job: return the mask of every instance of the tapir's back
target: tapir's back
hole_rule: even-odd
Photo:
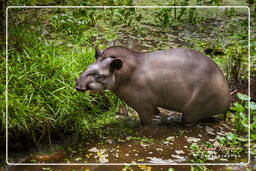
[[[145,79],[147,84],[145,86],[151,87],[151,91],[157,93],[156,98],[159,98],[159,104],[163,106],[163,107],[170,106],[176,110],[181,111],[183,106],[190,100],[194,92],[196,91],[201,94],[202,97],[207,96],[220,99],[225,101],[225,95],[227,99],[225,103],[229,103],[229,90],[228,85],[226,79],[221,71],[217,65],[208,57],[199,52],[188,49],[182,48],[176,48],[169,50],[165,50],[149,53],[143,53],[141,56],[141,67],[139,67],[137,71],[141,78]]]

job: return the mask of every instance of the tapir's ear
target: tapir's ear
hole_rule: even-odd
[[[101,57],[101,52],[97,45],[95,47],[95,57],[97,60],[100,55]]]
[[[117,58],[115,59],[113,59],[110,64],[110,70],[112,71],[121,69],[123,65],[123,61],[121,59]]]

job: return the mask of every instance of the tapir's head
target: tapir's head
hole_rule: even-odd
[[[115,72],[120,69],[121,69],[123,65],[123,61],[115,56],[105,56],[103,57],[101,52],[96,45],[95,50],[95,57],[97,61],[91,65],[87,67],[86,71],[84,71],[76,81],[76,89],[79,91],[86,91],[88,90],[93,92],[97,92],[108,89],[111,89],[115,84],[116,79],[115,78]]]

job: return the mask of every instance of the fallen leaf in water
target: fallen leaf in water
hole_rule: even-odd
[[[164,141],[161,143],[165,144],[169,144],[169,141]]]
[[[170,159],[165,160],[160,158],[154,157],[145,157],[150,160],[147,162],[151,163],[155,163],[164,164],[171,163],[174,161]]]
[[[90,152],[98,152],[98,149],[95,147],[93,147],[87,150]]]
[[[228,159],[224,158],[220,158],[221,161],[228,161]]]
[[[112,140],[110,139],[106,140],[107,143],[112,144]]]
[[[178,160],[174,160],[175,162],[179,162],[186,161],[186,158],[182,156],[178,155],[170,155],[173,157],[177,159]]]
[[[218,135],[225,136],[227,133],[223,131],[219,131],[221,132],[217,132]]]
[[[183,156],[177,155],[170,155],[173,157],[178,159],[185,158]]]
[[[145,147],[149,145],[142,142],[140,142],[141,146]]]
[[[215,141],[213,144],[214,147],[219,147],[220,146],[219,142]]]
[[[188,137],[186,140],[189,142],[197,142],[201,140],[200,138]]]
[[[216,133],[214,133],[214,129],[208,126],[205,127],[207,133],[209,134],[216,135]]]
[[[76,158],[75,161],[81,161],[83,159],[80,157],[78,158]]]
[[[184,154],[184,151],[182,150],[176,150],[174,151],[178,154]]]
[[[168,141],[172,141],[176,138],[174,136],[170,136],[165,139]]]
[[[217,140],[213,139],[209,139],[210,142],[215,142]]]

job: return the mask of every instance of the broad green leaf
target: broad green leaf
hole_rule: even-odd
[[[240,117],[245,121],[249,120],[248,119],[248,116],[244,113],[243,112],[239,112]]]
[[[221,143],[225,143],[223,142],[227,141],[227,138],[223,137],[219,137],[218,139]]]
[[[248,142],[248,138],[242,138],[238,137],[238,141],[243,142]]]
[[[227,137],[227,139],[232,141],[237,139],[239,137],[235,134],[228,134]]]
[[[251,101],[250,104],[250,109],[251,109],[255,111],[256,111],[256,103]]]
[[[237,97],[241,100],[242,100],[246,101],[252,99],[250,97],[244,94],[238,93],[237,92]]]
[[[256,141],[256,134],[251,134],[251,139],[252,141]]]
[[[193,143],[190,147],[190,149],[194,150],[198,150],[199,148],[198,144]]]
[[[244,112],[245,108],[240,104],[237,102],[236,103],[235,101],[234,106],[233,106],[229,109],[239,112]]]
[[[251,101],[250,100],[250,108],[252,111],[256,111],[256,103]],[[249,102],[246,102],[245,104],[245,108],[248,109],[249,109],[249,105],[248,104]]]

